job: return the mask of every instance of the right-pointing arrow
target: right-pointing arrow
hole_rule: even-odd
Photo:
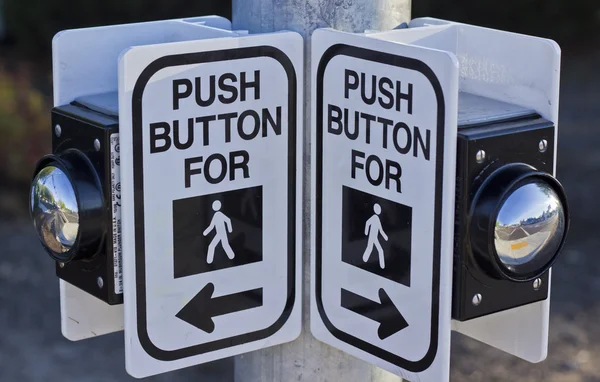
[[[408,327],[408,323],[389,297],[385,290],[382,287],[379,291],[380,303],[376,302],[356,294],[344,289],[341,290],[341,306],[346,309],[350,310],[355,313],[370,319],[379,323],[378,335],[381,341],[395,334]]]

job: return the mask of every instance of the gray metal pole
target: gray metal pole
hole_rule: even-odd
[[[293,381],[328,382],[336,381],[353,382],[398,382],[403,380],[398,377],[319,342],[310,334],[309,319],[310,271],[310,201],[306,196],[310,195],[310,180],[309,176],[310,160],[310,128],[311,124],[310,111],[311,98],[310,91],[310,37],[315,28],[330,27],[343,31],[360,33],[366,30],[389,30],[411,19],[411,0],[233,0],[233,29],[247,30],[253,33],[291,30],[300,33],[305,39],[305,95],[305,126],[304,167],[305,171],[303,224],[304,266],[303,333],[295,342],[235,357],[235,382],[289,382]]]

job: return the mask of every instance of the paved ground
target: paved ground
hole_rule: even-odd
[[[62,337],[60,330],[59,296],[57,280],[54,275],[53,263],[43,252],[27,220],[0,223],[0,382],[50,382],[57,381],[66,382],[135,381],[125,373],[124,362],[123,333],[118,333],[76,343],[70,342]],[[233,375],[232,362],[228,360],[216,364],[193,368],[149,379],[147,381],[194,381],[211,382],[224,381],[217,376]]]
[[[600,128],[600,76],[596,73],[600,65],[600,51],[596,57],[565,62],[561,119],[559,177],[567,189],[571,202],[573,223],[570,238],[563,255],[555,268],[552,298],[550,353],[547,361],[539,365],[530,364],[471,340],[455,335],[453,349],[452,381],[517,381],[583,382],[600,381],[600,298],[600,229],[598,196],[600,192],[600,133],[596,129]],[[71,343],[61,337],[57,286],[52,263],[43,253],[23,212],[17,208],[19,198],[1,195],[0,210],[13,210],[0,216],[0,381],[64,381],[132,381],[125,373],[122,337],[120,333],[78,343]],[[232,363],[228,360],[220,364],[194,368],[150,379],[154,381],[231,381]],[[220,379],[217,370],[227,370],[226,375]]]

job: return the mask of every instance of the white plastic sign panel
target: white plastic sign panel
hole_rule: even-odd
[[[118,84],[118,57],[123,50],[132,46],[163,42],[194,40],[232,35],[230,22],[225,18],[212,16],[189,19],[181,19],[129,24],[62,31],[53,38],[53,65],[54,107],[67,104],[82,96],[116,91]],[[110,305],[60,279],[61,330],[64,336],[69,340],[76,341],[98,336],[117,331],[123,330],[123,305]],[[118,285],[118,279],[114,283]],[[106,284],[112,284],[109,280]]]
[[[546,39],[429,18],[412,20],[410,27],[416,29],[425,29],[449,27],[445,35],[435,39],[424,40],[416,43],[433,46],[453,52],[457,55],[460,65],[460,86],[462,91],[516,104],[536,110],[541,115],[555,124],[555,142],[558,141],[558,124],[561,54],[560,48],[556,42]],[[541,362],[547,357],[549,324],[550,298],[542,301],[463,322],[453,322],[453,329],[459,332],[531,362]],[[394,38],[401,38],[400,33]]]
[[[449,376],[454,198],[457,122],[458,68],[456,57],[450,53],[378,40],[331,30],[317,30],[313,36],[313,185],[313,208],[311,329],[317,339],[413,381],[447,381]]]
[[[301,247],[301,171],[297,171],[301,156],[303,39],[292,32],[137,47],[124,52],[120,60],[119,90],[122,169],[126,368],[132,376],[143,377],[248,352],[294,340],[301,331],[300,251]]]

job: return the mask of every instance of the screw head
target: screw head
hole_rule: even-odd
[[[481,164],[482,163],[486,160],[486,152],[483,150],[479,150],[476,154],[476,159],[477,163]]]
[[[475,306],[479,306],[481,304],[482,300],[482,295],[480,294],[476,294],[473,296],[472,303]]]
[[[56,137],[60,137],[62,133],[62,129],[60,125],[58,123],[56,126],[55,124],[54,130]]]
[[[100,151],[101,147],[101,144],[99,140],[97,139],[95,139],[94,142],[94,147],[96,151]]]
[[[541,139],[538,145],[538,148],[541,153],[542,153],[546,152],[548,148],[548,143],[546,139]]]
[[[534,290],[536,290],[536,291],[540,289],[543,283],[541,278],[538,278],[534,280],[533,285]]]
[[[104,282],[102,277],[98,277],[97,280],[97,284],[100,289],[102,289],[104,285]]]

